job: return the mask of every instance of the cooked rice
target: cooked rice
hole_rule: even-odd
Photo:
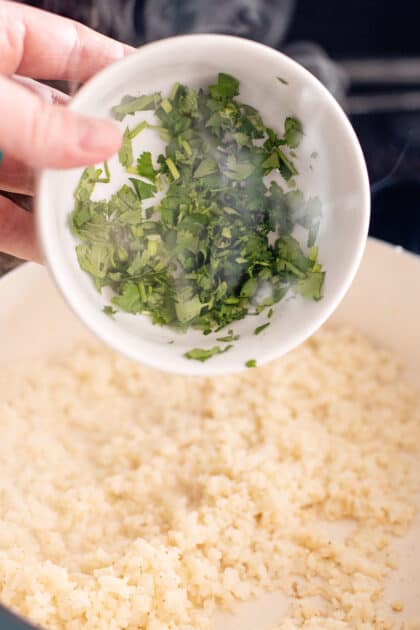
[[[24,365],[0,376],[0,601],[47,628],[71,630],[192,630],[212,628],[214,610],[229,607],[267,591],[281,590],[291,599],[286,619],[278,619],[278,629],[401,628],[382,596],[388,574],[398,565],[391,548],[394,539],[406,532],[415,514],[414,495],[419,485],[420,414],[418,394],[404,380],[403,370],[395,358],[351,330],[325,330],[286,357],[266,367],[236,376],[213,379],[169,376],[132,363],[94,343],[80,345],[70,356]],[[331,532],[339,524],[343,535]]]

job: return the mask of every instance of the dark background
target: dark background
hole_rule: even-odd
[[[390,77],[388,81],[378,82],[378,77],[365,83],[351,82],[348,96],[380,94],[393,97],[394,106],[390,111],[384,112],[372,110],[362,114],[349,114],[361,142],[367,162],[372,186],[372,211],[371,234],[420,253],[420,102],[414,107],[406,109],[402,106],[403,100],[399,95],[405,93],[416,94],[420,92],[420,4],[414,0],[401,0],[397,2],[374,0],[353,0],[345,2],[303,0],[298,2],[293,20],[287,35],[287,41],[315,39],[333,59],[344,62],[349,59],[372,60],[378,57],[390,66],[395,59],[400,59],[413,67],[413,78],[405,82],[400,78]]]
[[[407,55],[415,56],[420,54],[419,29],[420,6],[418,0],[399,0],[398,2],[387,0],[302,0],[297,2],[294,17],[287,36],[288,40],[315,40],[325,47],[327,53],[338,59],[350,57],[398,57]]]

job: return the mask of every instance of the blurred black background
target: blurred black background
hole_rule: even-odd
[[[31,4],[80,20],[100,31],[135,45],[170,35],[202,31],[225,32],[252,38],[284,51],[303,63],[323,81],[345,108],[358,135],[365,154],[372,186],[372,211],[371,234],[420,253],[420,39],[419,35],[420,7],[418,0],[355,0],[340,2],[334,0],[30,0]]]

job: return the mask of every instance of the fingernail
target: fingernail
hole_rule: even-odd
[[[120,146],[122,139],[122,133],[114,122],[105,120],[98,120],[96,121],[83,121],[81,125],[80,134],[80,146],[84,151],[93,152],[99,152],[104,151],[115,152]]]

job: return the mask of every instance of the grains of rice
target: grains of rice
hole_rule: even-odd
[[[220,379],[171,377],[134,364],[94,343],[80,345],[71,355],[23,366],[0,377],[0,601],[47,628],[71,630],[194,630],[211,628],[214,611],[272,590],[281,590],[291,599],[287,617],[279,620],[278,629],[332,630],[395,627],[381,598],[388,574],[397,564],[389,549],[395,537],[403,535],[415,515],[414,496],[419,480],[415,462],[420,446],[419,395],[404,381],[403,370],[394,357],[375,347],[353,330],[325,330],[295,351],[267,367]],[[340,524],[350,518],[341,538],[331,534],[331,523]]]

